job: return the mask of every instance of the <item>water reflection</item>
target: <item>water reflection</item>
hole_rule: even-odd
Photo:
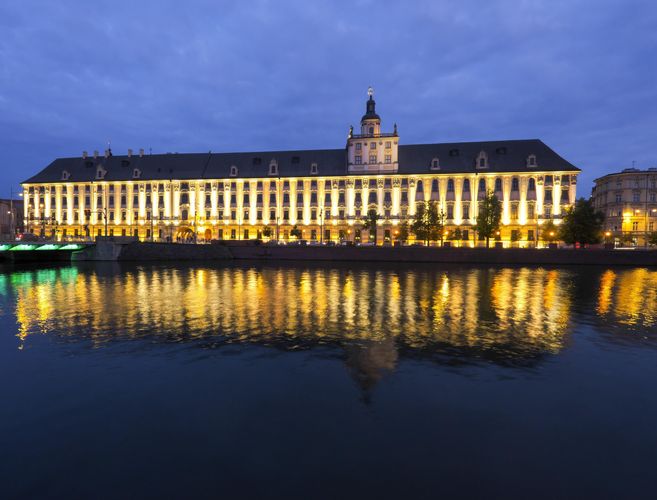
[[[144,339],[160,342],[200,342],[205,347],[248,342],[290,349],[301,349],[323,344],[343,346],[347,363],[364,385],[375,382],[382,374],[395,368],[399,355],[436,358],[441,356],[464,363],[481,358],[499,363],[530,363],[562,349],[572,328],[573,300],[581,302],[577,309],[596,315],[598,321],[629,325],[639,329],[655,327],[657,297],[657,272],[642,269],[598,272],[585,275],[575,270],[516,268],[512,269],[409,267],[376,268],[276,267],[114,267],[104,266],[17,271],[0,275],[0,292],[4,297],[5,316],[15,314],[19,348],[27,345],[33,335],[51,335],[58,340],[86,343],[96,348],[110,342]],[[597,287],[597,293],[577,295],[577,286]]]

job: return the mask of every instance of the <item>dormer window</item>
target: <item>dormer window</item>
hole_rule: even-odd
[[[236,177],[238,173],[238,171],[237,167],[233,165],[233,166],[230,167],[230,177]]]
[[[439,158],[436,157],[431,160],[431,170],[438,170],[440,169],[440,165]]]
[[[61,180],[68,180],[70,177],[70,173],[68,171],[64,170],[62,171]]]
[[[317,163],[313,163],[311,164],[310,173],[312,175],[316,175],[318,172],[318,167]]]
[[[537,162],[536,157],[534,154],[532,154],[527,157],[526,165],[528,168],[535,167],[537,166]]]
[[[133,171],[133,179],[139,179],[141,175],[141,170],[135,168]]]
[[[476,164],[477,168],[488,168],[488,157],[485,151],[481,151],[478,155],[476,160]]]
[[[101,180],[104,179],[106,172],[103,168],[99,165],[96,170],[96,178],[97,180]]]
[[[278,165],[276,161],[274,160],[272,160],[269,165],[269,175],[278,175]]]

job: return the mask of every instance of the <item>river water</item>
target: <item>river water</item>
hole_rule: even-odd
[[[340,498],[655,498],[657,475],[657,271],[637,268],[516,268],[425,265],[247,265],[139,266],[110,263],[46,268],[0,267],[0,495],[5,498],[233,498],[237,497]]]

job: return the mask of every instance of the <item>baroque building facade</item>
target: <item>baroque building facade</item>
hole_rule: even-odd
[[[476,245],[479,239],[474,230],[480,200],[492,190],[502,202],[502,225],[497,238],[506,244],[531,245],[542,223],[552,219],[558,224],[564,209],[575,202],[578,169],[539,140],[519,140],[402,145],[396,123],[392,132],[383,132],[371,89],[358,135],[351,126],[345,147],[338,149],[233,153],[169,154],[145,155],[143,150],[118,157],[107,149],[103,155],[83,153],[81,157],[58,159],[23,183],[25,224],[28,231],[50,238],[88,238],[100,235],[129,236],[158,241],[193,238],[202,240],[267,238],[289,240],[295,227],[307,241],[370,241],[362,223],[371,209],[378,213],[377,244],[390,242],[398,236],[400,223],[412,221],[419,202],[436,201],[445,216],[447,236],[460,233],[459,245]]]
[[[657,232],[657,168],[642,170],[635,168],[628,168],[620,172],[609,174],[595,180],[595,184],[592,191],[592,198],[594,207],[605,214],[604,230],[608,241],[612,239],[619,243],[647,247],[651,233]]]

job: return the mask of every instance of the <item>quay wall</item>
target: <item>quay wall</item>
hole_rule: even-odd
[[[511,265],[603,265],[626,266],[657,266],[657,251],[585,249],[520,249],[450,248],[415,246],[395,247],[355,246],[276,246],[263,245],[259,246],[230,246],[230,251],[234,259],[278,261],[353,261],[376,262],[426,262]]]
[[[132,261],[136,262],[181,261],[256,260],[262,261],[389,262],[447,263],[509,265],[609,265],[614,266],[657,267],[657,250],[555,249],[535,249],[461,248],[412,246],[397,247],[367,246],[332,246],[274,245],[258,244],[254,241],[218,242],[211,244],[190,244],[168,243],[98,241],[95,245],[78,252],[17,252],[3,257],[10,260],[35,259],[45,262],[68,260],[79,261]]]

